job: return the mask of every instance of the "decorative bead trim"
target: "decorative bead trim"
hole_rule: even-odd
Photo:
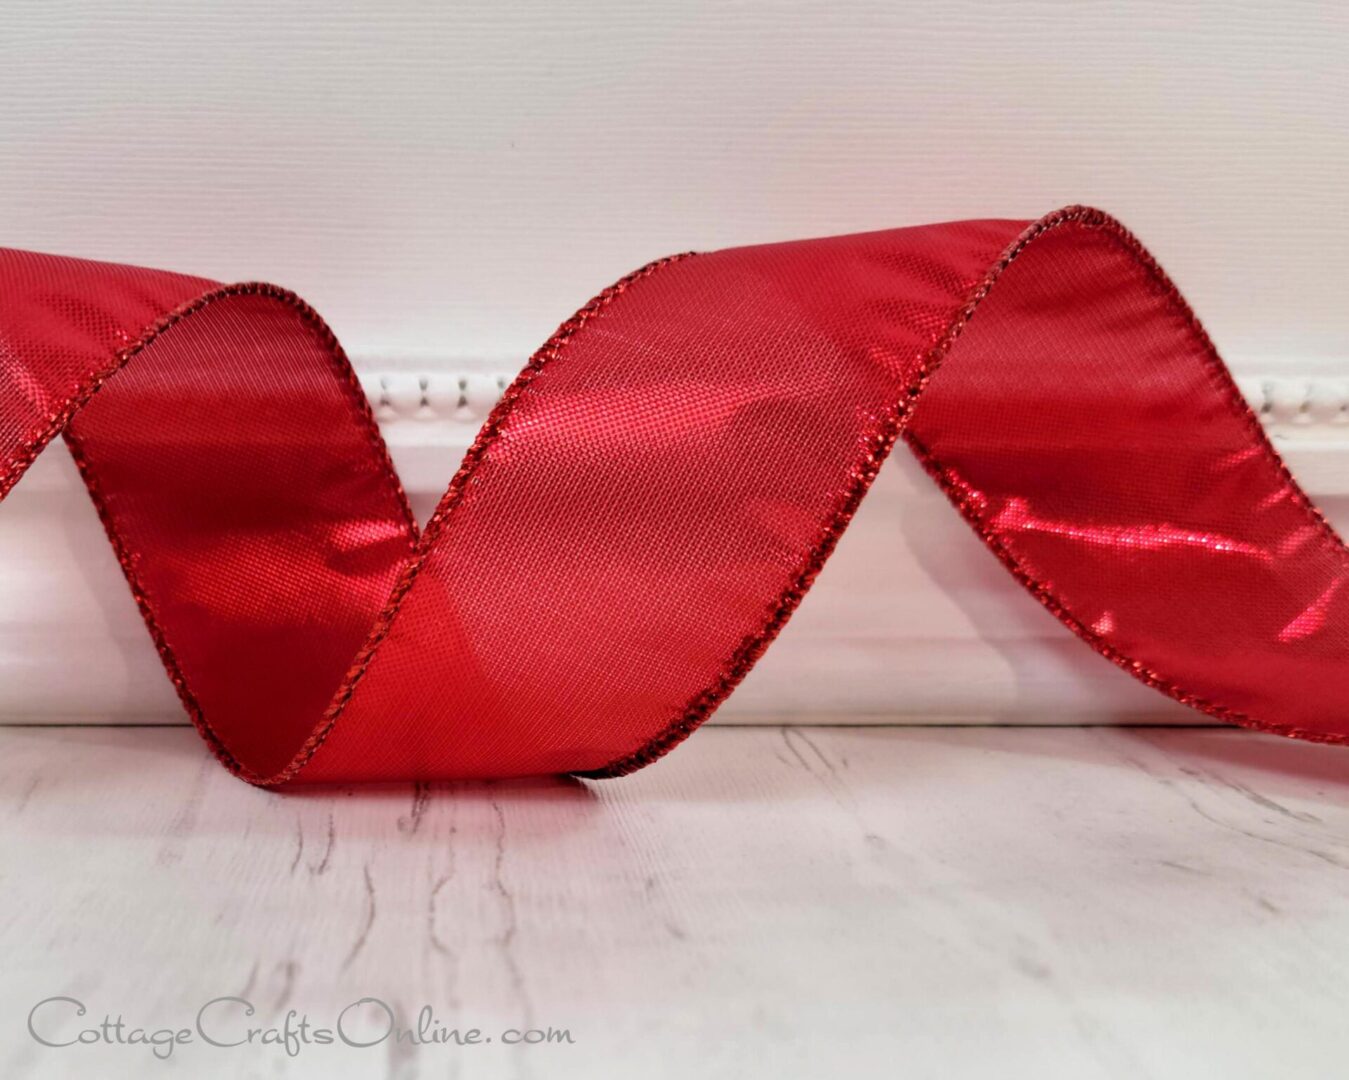
[[[448,368],[431,371],[362,371],[358,378],[380,421],[414,420],[424,422],[459,422],[480,425],[514,379],[514,373],[458,370]]]
[[[449,363],[431,370],[380,370],[369,366],[359,370],[359,379],[379,419],[385,425],[407,420],[428,425],[447,422],[480,425],[515,376],[507,361],[497,361],[479,368]],[[1235,378],[1241,391],[1268,430],[1282,434],[1285,429],[1343,429],[1343,435],[1349,439],[1349,377],[1295,374],[1297,365],[1290,361],[1286,366],[1293,370],[1280,373],[1239,375]],[[1349,373],[1349,359],[1343,369]]]
[[[1284,375],[1238,376],[1236,381],[1242,393],[1267,429],[1341,427],[1349,431],[1349,379],[1319,376],[1303,377]],[[1349,372],[1349,361],[1344,369]]]

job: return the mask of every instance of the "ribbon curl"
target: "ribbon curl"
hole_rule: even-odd
[[[968,221],[663,259],[628,276],[584,306],[536,353],[490,415],[424,530],[415,522],[363,393],[335,338],[313,310],[286,290],[15,251],[0,251],[0,497],[58,433],[69,445],[170,676],[198,730],[229,770],[254,784],[542,774],[621,775],[655,760],[692,732],[736,686],[800,603],[895,441],[902,436],[992,551],[1046,608],[1108,660],[1179,701],[1236,724],[1324,742],[1349,742],[1349,598],[1345,546],[1286,470],[1189,307],[1134,236],[1101,211],[1072,206],[1034,222]]]

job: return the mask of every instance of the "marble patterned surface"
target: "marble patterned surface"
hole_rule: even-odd
[[[1343,1007],[1349,983],[1349,754],[1232,730],[1133,728],[709,728],[655,767],[618,782],[556,780],[321,790],[286,796],[251,789],[221,771],[189,729],[104,727],[0,728],[0,1073],[8,1077],[750,1077],[1324,1077],[1338,1074],[1349,1050]],[[389,1026],[378,1003],[386,1004],[404,1029],[429,1005],[429,1033],[479,1029],[477,1044],[387,1039],[372,1046],[269,1043],[299,1022],[370,1042]],[[124,1028],[190,1030],[162,1062],[98,1026],[121,1015]],[[64,995],[86,1006],[50,1001],[32,1019],[48,1042],[93,1030],[91,1045],[46,1048],[25,1030],[34,1005]],[[193,1024],[203,1005],[229,995],[251,1002],[209,1006],[203,1030],[218,1042],[255,1038],[231,1049],[202,1043]],[[505,1046],[510,1031],[551,1031],[551,1042]]]

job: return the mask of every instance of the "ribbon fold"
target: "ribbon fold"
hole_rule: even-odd
[[[584,306],[534,355],[487,420],[426,527],[418,529],[351,365],[321,318],[291,292],[265,284],[220,285],[201,278],[17,251],[0,251],[0,498],[58,433],[67,441],[168,672],[193,722],[225,766],[252,784],[629,772],[656,759],[689,735],[737,685],[802,600],[895,441],[902,437],[989,547],[1044,606],[1103,656],[1155,688],[1222,720],[1319,742],[1349,742],[1349,601],[1345,546],[1286,470],[1184,299],[1133,235],[1102,211],[1070,206],[1034,222],[969,221],[666,258],[629,275]]]

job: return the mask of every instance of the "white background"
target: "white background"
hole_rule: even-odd
[[[1099,3],[855,2],[654,4],[645,2],[289,3],[266,0],[124,4],[7,0],[0,16],[0,243],[192,270],[212,277],[277,279],[314,301],[359,358],[383,364],[410,356],[521,357],[610,279],[670,251],[982,215],[1033,217],[1068,201],[1093,202],[1123,217],[1162,258],[1232,358],[1344,356],[1349,322],[1342,291],[1349,276],[1349,7],[1341,3]]]

